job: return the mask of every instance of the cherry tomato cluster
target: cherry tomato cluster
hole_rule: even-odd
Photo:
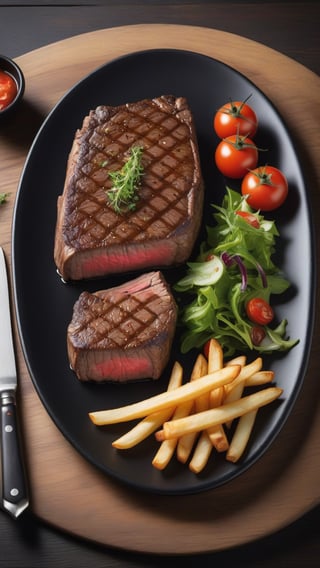
[[[264,211],[270,211],[282,206],[288,194],[288,184],[285,175],[277,168],[267,165],[258,167],[259,150],[253,140],[258,128],[258,118],[252,107],[246,101],[232,101],[223,105],[215,114],[213,124],[216,134],[221,139],[215,151],[215,162],[220,172],[225,176],[232,179],[242,179],[241,186],[241,195],[246,195],[248,204],[254,209]]]
[[[259,211],[271,211],[281,206],[287,197],[288,193],[288,185],[286,177],[278,168],[268,165],[258,167],[259,151],[253,139],[258,131],[258,119],[254,110],[248,103],[249,97],[243,101],[231,101],[223,105],[215,114],[213,123],[214,131],[221,140],[217,146],[215,153],[215,163],[220,172],[227,178],[241,180],[241,193],[247,197],[247,202],[252,209]],[[254,297],[247,302],[245,307],[246,315],[252,324],[251,337],[253,345],[260,345],[266,334],[264,327],[271,323],[274,318],[274,311],[268,302],[259,297]],[[259,219],[252,213],[240,210],[235,213],[243,217],[252,227],[259,228]],[[204,347],[205,352],[208,348],[209,342]]]

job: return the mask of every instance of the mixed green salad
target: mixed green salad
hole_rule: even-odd
[[[256,350],[260,352],[286,351],[298,343],[298,339],[291,339],[286,336],[287,320],[276,323],[270,301],[271,296],[282,294],[288,289],[290,283],[280,269],[274,264],[272,257],[275,251],[276,239],[279,235],[275,222],[267,219],[248,205],[246,197],[227,187],[226,193],[221,206],[213,205],[215,225],[207,228],[207,238],[201,245],[199,255],[195,262],[188,262],[185,276],[177,282],[174,288],[178,294],[180,321],[183,331],[181,349],[184,354],[193,348],[202,348],[212,336],[220,342],[226,355],[230,355],[239,350]]]

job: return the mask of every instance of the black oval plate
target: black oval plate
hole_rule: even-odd
[[[53,420],[73,446],[93,464],[109,475],[135,488],[158,493],[173,494],[193,493],[215,487],[235,478],[262,456],[282,427],[294,403],[304,378],[312,330],[312,312],[314,288],[313,243],[307,194],[295,149],[285,125],[273,105],[255,85],[233,69],[216,60],[191,52],[161,49],[134,53],[115,60],[98,69],[73,87],[56,106],[45,121],[32,146],[21,177],[14,213],[13,244],[14,283],[19,327],[24,353],[33,382],[42,401]],[[106,288],[128,279],[133,275],[123,275],[103,280],[64,285],[56,274],[53,253],[57,198],[63,189],[67,159],[75,132],[89,110],[101,104],[116,105],[135,100],[159,96],[164,94],[187,97],[195,118],[203,172],[206,186],[206,210],[211,214],[209,203],[220,204],[225,191],[225,181],[215,168],[213,156],[217,140],[212,127],[213,114],[222,104],[231,99],[242,100],[251,95],[250,101],[260,120],[259,132],[256,141],[258,146],[271,149],[262,155],[263,161],[281,168],[288,177],[290,192],[286,205],[274,215],[281,233],[278,259],[293,286],[284,303],[276,307],[279,318],[288,317],[290,336],[300,338],[300,343],[290,352],[282,356],[265,357],[265,366],[275,370],[277,384],[285,390],[281,400],[261,410],[246,454],[238,464],[229,464],[222,455],[214,454],[204,471],[198,477],[174,459],[164,472],[157,471],[150,463],[158,445],[152,437],[129,451],[116,451],[111,446],[111,441],[129,428],[131,424],[100,428],[93,425],[87,416],[89,411],[128,404],[165,390],[172,362],[175,358],[184,364],[187,376],[195,359],[195,352],[182,358],[177,341],[174,347],[170,364],[160,381],[124,385],[108,384],[84,384],[78,381],[69,367],[66,349],[66,330],[71,317],[73,304],[83,289],[94,290]],[[179,270],[163,271],[171,284],[179,277]],[[211,220],[208,216],[202,225]]]

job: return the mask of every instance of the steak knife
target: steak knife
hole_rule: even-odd
[[[0,494],[2,508],[16,518],[26,509],[29,504],[26,479],[19,437],[16,403],[17,378],[10,310],[10,304],[7,269],[3,250],[0,246],[0,409],[1,415],[0,419],[1,435],[0,445],[1,449],[2,483],[2,494]]]

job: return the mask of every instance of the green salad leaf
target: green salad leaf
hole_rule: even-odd
[[[184,353],[195,347],[200,348],[212,337],[219,341],[228,356],[239,350],[256,350],[260,352],[285,351],[297,344],[298,340],[286,338],[287,319],[283,321],[273,329],[269,326],[263,326],[264,339],[257,344],[254,340],[253,330],[254,324],[247,318],[245,306],[250,299],[256,297],[262,298],[269,303],[272,295],[283,294],[291,284],[272,259],[276,246],[276,238],[279,234],[274,221],[267,220],[259,213],[252,210],[244,197],[230,188],[226,188],[226,194],[220,207],[213,204],[215,225],[207,228],[207,240],[201,244],[199,255],[195,262],[187,263],[186,275],[177,282],[174,288],[179,294],[178,300],[180,316],[179,320],[183,329],[181,349]],[[243,216],[239,215],[239,211],[254,215],[258,223],[253,227]]]

